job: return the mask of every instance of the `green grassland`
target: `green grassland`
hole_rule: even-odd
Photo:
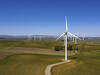
[[[2,48],[13,47],[17,47],[32,48],[39,48],[46,49],[50,49],[54,50],[54,47],[57,46],[64,46],[64,41],[63,40],[55,41],[55,39],[48,39],[44,40],[46,39],[40,40],[34,40],[20,39],[0,39],[0,50]],[[68,45],[72,45],[74,47],[78,46],[79,50],[82,50],[84,46],[84,50],[100,50],[100,38],[97,39],[93,38],[88,38],[90,39],[85,39],[85,41],[82,41],[82,40],[77,43],[79,44],[75,45],[69,38],[68,43]]]
[[[47,65],[52,64],[58,62],[60,62],[62,58],[61,56],[54,56],[46,55],[32,54],[18,54],[16,55],[11,55],[7,57],[3,60],[0,61],[0,75],[44,75],[44,71]]]
[[[64,57],[64,50],[58,51],[54,51],[54,47],[57,46],[64,46],[64,41],[62,39],[58,41],[55,41],[55,39],[34,40],[20,39],[0,39],[0,75],[44,75],[44,71],[46,66],[50,64],[57,63],[55,62],[60,62]],[[74,44],[71,40],[70,38],[68,41],[68,45],[72,45],[73,49],[77,46],[78,48],[78,53],[74,53],[74,50],[71,51],[71,50],[68,51],[69,59],[73,60],[69,63],[61,65],[58,66],[53,68],[52,71],[53,75],[96,75],[100,75],[100,71],[99,73],[100,67],[100,48],[100,38],[96,39],[91,38],[89,39],[85,39],[85,41],[79,41],[78,44]]]
[[[76,55],[71,57],[72,60],[71,63],[69,63],[57,66],[52,69],[52,71],[53,75],[100,75],[100,52],[83,52],[81,53],[80,53]]]
[[[99,72],[100,68],[100,38],[96,39],[90,38],[88,39],[87,39],[84,41],[78,41],[80,42],[76,45],[79,47],[80,52],[73,56],[72,55],[70,59],[73,60],[69,63],[68,63],[54,67],[52,70],[52,74],[55,75],[100,75],[100,70]],[[73,46],[76,46],[74,43]]]
[[[55,45],[63,45],[63,42],[56,42],[55,39],[39,40],[34,40],[20,39],[8,39],[4,40],[6,39],[1,39],[0,42],[0,48],[9,47],[19,47],[32,48],[38,48],[49,49],[53,49]]]

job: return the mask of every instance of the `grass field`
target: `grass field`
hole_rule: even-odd
[[[7,57],[3,60],[0,61],[0,75],[44,75],[44,71],[46,66],[50,64],[55,63],[61,61],[62,57],[60,56],[54,56],[46,55],[42,55],[36,54],[38,55],[34,54],[20,54],[16,55],[11,55]]]
[[[20,39],[21,40],[17,39],[0,39],[0,49],[4,48],[13,47],[19,47],[30,48],[34,48],[49,49],[54,50],[55,46],[64,46],[64,41],[60,41],[59,39],[59,41],[55,41],[55,39],[40,40],[34,40]],[[77,45],[76,45],[71,41],[68,42],[68,44],[71,44],[74,48],[74,46],[78,46],[79,50],[82,50],[84,45],[84,50],[100,50],[100,38],[96,39],[93,39],[89,38],[91,39],[87,39],[84,41],[79,41]]]
[[[20,39],[0,39],[0,48],[9,47],[19,47],[32,48],[37,48],[50,49],[54,49],[54,46],[57,45],[63,45],[63,42],[56,42],[55,39],[50,40],[52,39],[42,40],[34,40]]]
[[[54,67],[52,70],[53,75],[100,75],[100,52],[83,52],[81,53],[71,57],[72,59],[71,63],[68,63]]]
[[[19,40],[13,39],[0,39],[0,75],[44,75],[44,71],[46,66],[50,64],[52,64],[61,61],[64,57],[64,50],[58,51],[54,51],[54,47],[57,45],[64,45],[64,42],[60,40],[56,42],[55,39],[41,40],[31,40],[23,39]],[[79,50],[79,52],[75,55],[74,51],[68,51],[68,55],[70,56],[69,58],[73,61],[70,63],[64,64],[53,68],[52,71],[53,75],[100,75],[100,71],[99,73],[100,67],[100,43],[100,39],[87,39],[84,41],[79,41],[77,45],[69,41],[68,44],[71,44],[73,46],[78,46]]]

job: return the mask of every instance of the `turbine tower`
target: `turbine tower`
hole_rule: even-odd
[[[66,32],[64,32],[61,36],[56,39],[57,40],[61,38],[63,36],[64,36],[65,48],[65,61],[69,60],[68,59],[67,50],[67,41],[68,35],[69,35],[76,38],[81,39],[79,38],[75,35],[69,32],[68,31],[67,18],[65,15],[66,28]]]

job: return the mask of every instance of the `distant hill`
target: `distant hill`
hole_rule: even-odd
[[[51,35],[0,35],[0,39],[15,39],[13,38],[18,39],[33,38],[57,38],[59,36]],[[90,39],[95,39],[93,38],[98,39],[100,38],[100,37],[84,37]],[[82,38],[81,36],[80,38]]]
[[[0,35],[0,39],[10,39],[14,38],[12,39],[16,38],[14,39],[18,38],[16,39],[20,38],[18,39],[24,38],[22,39],[29,38],[56,38],[58,36],[46,35],[29,35],[31,36],[27,35],[15,35],[17,36],[13,35]]]

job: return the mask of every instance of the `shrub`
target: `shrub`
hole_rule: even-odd
[[[73,50],[72,47],[72,45],[69,45],[68,48],[68,50]]]
[[[55,46],[54,50],[57,51],[64,50],[64,46]]]
[[[55,46],[54,50],[56,51],[60,51],[65,49],[65,46]],[[72,45],[68,45],[67,49],[69,50],[73,50]]]

